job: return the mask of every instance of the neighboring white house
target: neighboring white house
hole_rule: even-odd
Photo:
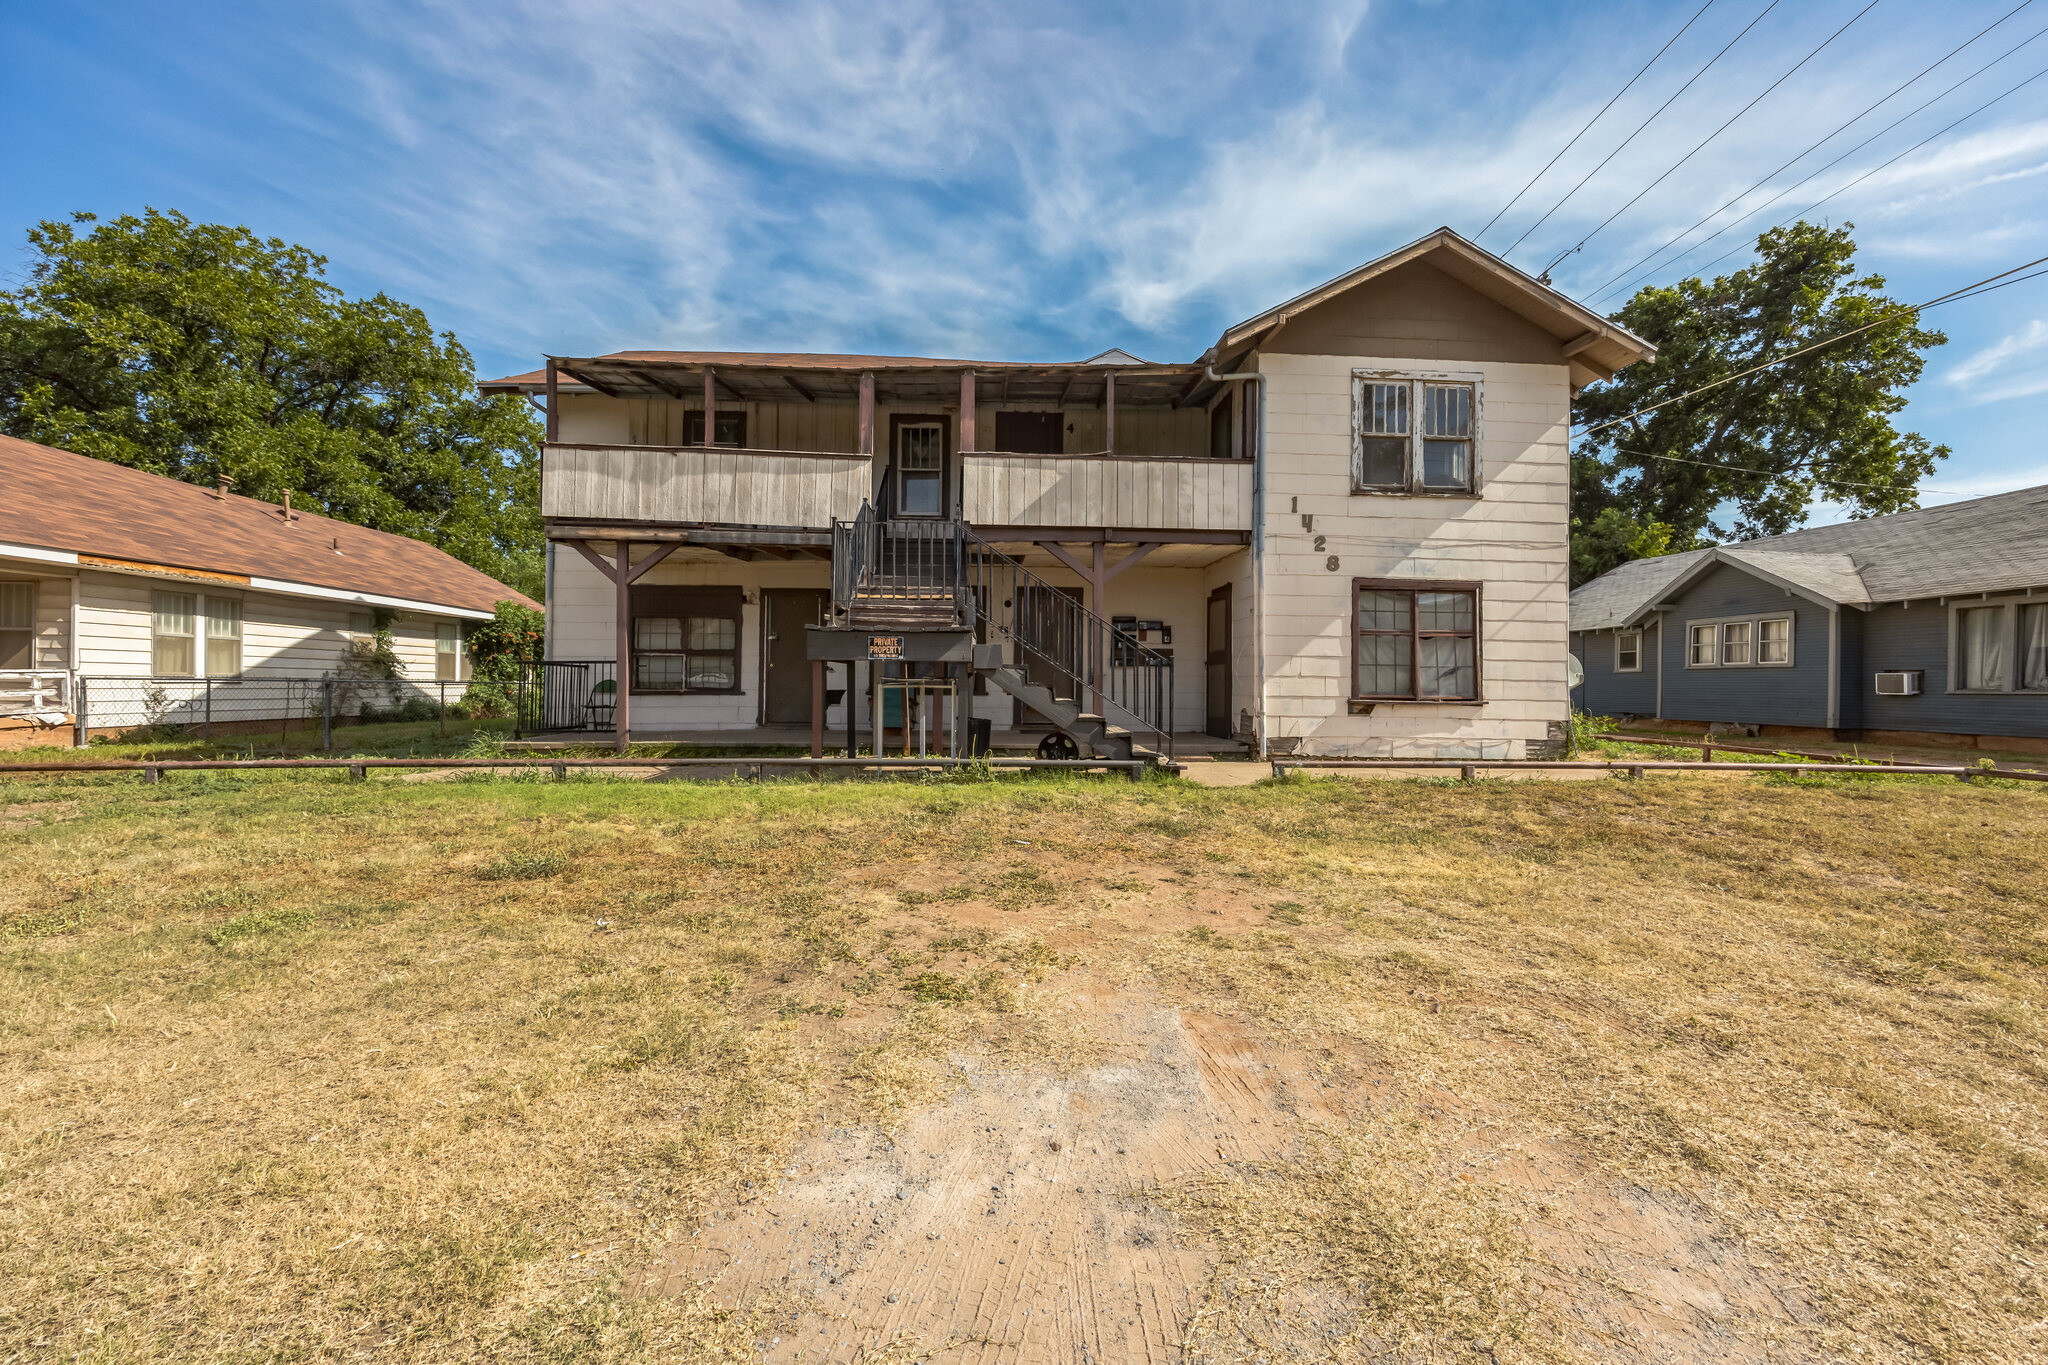
[[[1521,758],[1557,745],[1567,726],[1568,430],[1572,392],[1655,352],[1624,329],[1444,229],[1231,328],[1197,361],[1154,365],[1119,351],[1062,364],[851,355],[635,351],[549,359],[546,368],[482,386],[548,398],[542,500],[549,541],[549,653],[562,691],[602,687],[584,719],[645,734],[867,721],[875,680],[916,674],[972,684],[974,714],[1002,725],[1048,721],[1090,743],[1090,715],[1152,741],[1196,730],[1264,752]],[[927,620],[981,643],[929,644],[927,664],[895,663],[892,627]],[[842,652],[863,626],[888,632],[882,652]]]
[[[379,629],[387,630],[406,681],[430,686],[467,677],[464,625],[489,619],[499,600],[533,605],[521,594],[423,542],[1,436],[0,466],[8,496],[0,506],[0,743],[50,742],[52,729],[77,726],[81,698],[93,731],[135,725],[141,697],[182,723],[208,691],[222,725],[269,719],[288,705],[302,716],[313,694],[287,684],[358,674]]]

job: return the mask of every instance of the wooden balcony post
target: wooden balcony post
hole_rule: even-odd
[[[1105,564],[1105,545],[1100,539],[1092,544],[1091,573],[1089,577],[1090,609],[1105,621],[1110,620],[1106,599],[1107,574]],[[1106,716],[1103,705],[1104,664],[1103,653],[1112,643],[1108,638],[1097,639],[1091,662],[1091,679],[1095,715]]]
[[[704,437],[703,444],[707,449],[715,444],[715,419],[716,411],[715,388],[715,372],[708,366],[704,371],[703,386],[704,414]]]
[[[552,356],[546,365],[546,387],[545,442],[554,443],[558,438],[558,385],[557,372]]]
[[[859,398],[858,453],[870,456],[874,455],[875,425],[875,378],[873,372],[863,372],[860,377]]]
[[[1115,372],[1111,371],[1106,377],[1104,402],[1105,410],[1105,449],[1108,454],[1115,454]]]
[[[631,543],[622,539],[616,542],[614,579],[616,587],[616,646],[614,678],[615,752],[623,756],[628,750],[631,663],[630,640]]]
[[[961,373],[960,387],[959,449],[963,454],[978,449],[976,425],[976,379],[972,369]]]

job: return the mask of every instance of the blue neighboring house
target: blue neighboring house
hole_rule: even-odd
[[[1985,498],[1624,564],[1572,591],[1570,598],[1571,649],[1584,671],[1573,705],[1589,713],[1759,728],[1757,734],[1823,730],[1838,738],[1908,741],[1917,736],[2048,739],[2048,485]]]

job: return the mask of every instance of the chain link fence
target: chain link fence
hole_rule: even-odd
[[[401,724],[431,727],[444,736],[452,720],[511,720],[515,729],[537,729],[541,699],[539,687],[523,682],[246,675],[222,678],[90,676],[78,677],[73,712],[78,744],[94,738],[224,740],[269,735],[298,738],[301,747],[333,748],[335,731],[349,727]]]

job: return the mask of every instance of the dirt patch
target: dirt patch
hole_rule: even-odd
[[[77,817],[79,803],[75,800],[18,801],[0,806],[0,829],[32,828]]]

